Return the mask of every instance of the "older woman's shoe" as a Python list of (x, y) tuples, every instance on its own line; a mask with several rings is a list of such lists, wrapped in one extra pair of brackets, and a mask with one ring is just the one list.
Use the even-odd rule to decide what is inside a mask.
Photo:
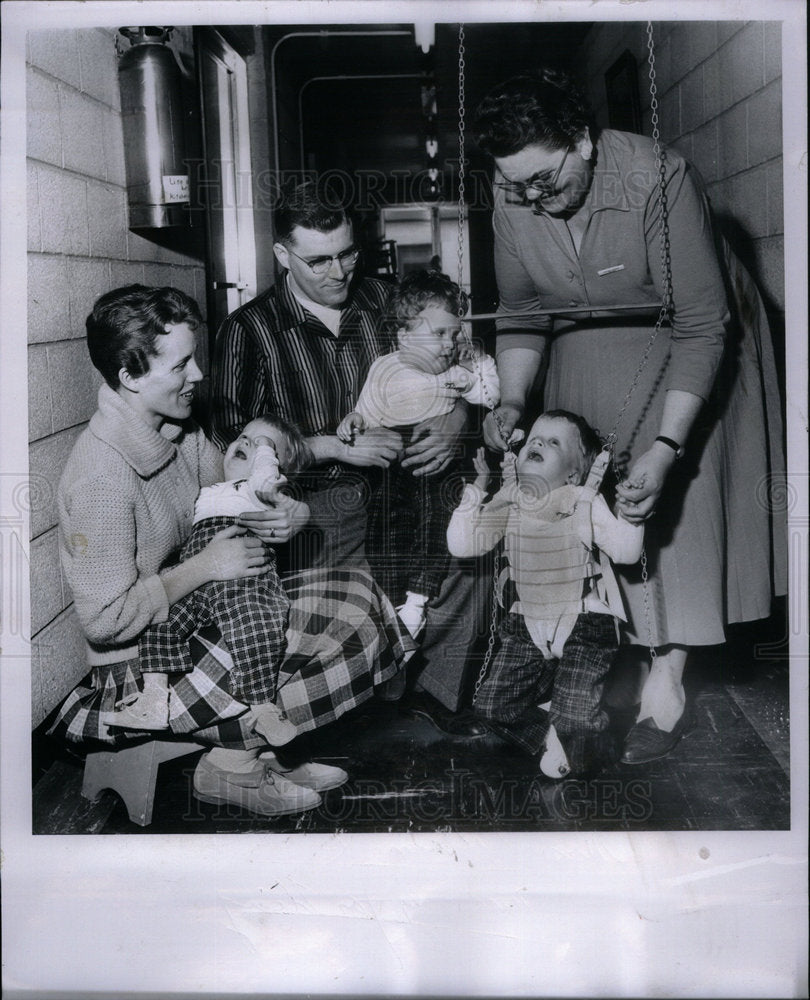
[(625, 740), (621, 762), (627, 764), (642, 764), (664, 757), (673, 749), (682, 737), (694, 729), (695, 725), (691, 712), (685, 710), (671, 731), (662, 731), (650, 717), (637, 722), (630, 730)]
[(258, 815), (271, 817), (299, 813), (315, 808), (322, 802), (321, 797), (316, 791), (294, 783), (276, 772), (265, 763), (258, 761), (249, 772), (228, 771), (211, 765), (205, 754), (197, 764), (193, 779), (193, 794), (199, 800), (206, 803), (235, 805), (245, 810)]
[(288, 781), (300, 786), (311, 789), (317, 792), (323, 792), (339, 787), (348, 781), (349, 775), (339, 767), (312, 762), (306, 762), (294, 768), (286, 768), (271, 751), (261, 753), (259, 759), (275, 773)]

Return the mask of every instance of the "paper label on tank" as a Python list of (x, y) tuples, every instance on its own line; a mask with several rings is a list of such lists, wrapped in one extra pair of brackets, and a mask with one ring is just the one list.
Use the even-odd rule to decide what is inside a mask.
[(164, 204), (181, 203), (189, 203), (189, 179), (187, 175), (163, 175), (162, 179), (164, 200)]

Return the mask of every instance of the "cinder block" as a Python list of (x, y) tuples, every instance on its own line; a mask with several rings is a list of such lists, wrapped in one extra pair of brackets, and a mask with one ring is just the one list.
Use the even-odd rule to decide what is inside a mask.
[(759, 89), (764, 78), (764, 65), (763, 36), (761, 22), (750, 22), (731, 39), (723, 51), (728, 53), (732, 70), (732, 100), (736, 102), (742, 100)]
[(86, 645), (75, 611), (71, 605), (35, 638), (39, 671), (39, 680), (43, 718), (61, 703), (74, 687), (88, 672)]
[(683, 78), (680, 85), (681, 89), (680, 103), (681, 109), (681, 128), (683, 133), (688, 133), (698, 128), (705, 120), (703, 67), (699, 66)]
[(717, 41), (718, 47), (725, 43), (744, 28), (746, 22), (739, 20), (716, 21)]
[(112, 108), (120, 108), (118, 84), (118, 61), (115, 51), (115, 31), (97, 28), (77, 31), (82, 91), (92, 96)]
[(782, 236), (773, 236), (755, 240), (753, 246), (756, 262), (755, 277), (760, 288), (763, 292), (768, 305), (783, 311), (785, 307), (784, 268), (784, 240)]
[(713, 54), (717, 48), (717, 30), (715, 21), (691, 21), (675, 22), (673, 29), (670, 36), (673, 69), (677, 72), (679, 67), (681, 72), (685, 74), (699, 65)]
[(88, 207), (90, 250), (92, 256), (122, 259), (126, 257), (127, 244), (126, 239), (126, 194), (123, 188), (91, 181), (88, 184)]
[(66, 269), (69, 281), (69, 332), (65, 332), (65, 337), (84, 339), (86, 335), (85, 321), (96, 299), (110, 289), (110, 262), (104, 259), (72, 258), (66, 261)]
[(86, 256), (89, 252), (89, 237), (86, 181), (81, 177), (43, 165), (39, 169), (40, 216), (42, 233), (42, 248), (44, 252), (60, 253)]
[(778, 21), (766, 21), (762, 23), (763, 35), (763, 46), (764, 80), (766, 84), (782, 75), (782, 24)]
[(36, 344), (28, 347), (28, 398), (29, 442), (45, 437), (53, 433), (50, 384), (46, 346), (42, 344)]
[(59, 87), (54, 80), (29, 66), (27, 70), (27, 90), (26, 101), (27, 123), (27, 157), (61, 166), (62, 162), (60, 119)]
[(124, 187), (126, 186), (126, 178), (124, 154), (124, 142), (120, 112), (106, 108), (101, 108), (102, 128), (106, 173), (106, 179), (109, 183)]
[(767, 234), (767, 168), (760, 166), (743, 172), (733, 179), (732, 195), (736, 219), (751, 240), (759, 238)]
[(750, 165), (758, 164), (782, 154), (782, 108), (781, 79), (777, 79), (755, 94), (746, 102), (748, 118), (748, 161)]
[(99, 148), (103, 149), (102, 108), (96, 101), (76, 91), (67, 89), (63, 92), (61, 106), (62, 148), (65, 167), (85, 176), (105, 180), (106, 169), (104, 155), (99, 156)]
[(30, 522), (32, 539), (53, 527), (58, 521), (55, 501), (58, 482), (70, 452), (82, 428), (78, 427), (66, 430), (31, 444), (29, 451), (29, 476), (31, 483), (31, 513)]
[(725, 82), (721, 85), (721, 60), (719, 54), (715, 54), (705, 61), (703, 65), (704, 99), (704, 115), (706, 121), (710, 121), (720, 115), (727, 105), (724, 101), (724, 95), (727, 89), (730, 95), (730, 86), (726, 87)]
[(717, 121), (712, 121), (692, 132), (693, 162), (707, 183), (711, 182), (718, 178), (719, 174), (717, 125)]
[(66, 82), (79, 89), (81, 80), (77, 36), (75, 30), (35, 30), (28, 33), (29, 57), (32, 64), (55, 78)]
[(781, 156), (767, 165), (767, 235), (771, 236), (785, 233), (784, 232), (783, 159)]
[(139, 262), (117, 261), (110, 261), (110, 289), (117, 288), (135, 283), (144, 284), (143, 265)]
[[(26, 211), (27, 233), (27, 248), (29, 252), (41, 252), (42, 242), (39, 197), (38, 168), (35, 163), (28, 162), (26, 166)], [(4, 211), (8, 210), (4, 206)]]
[(34, 254), (29, 254), (27, 260), (28, 282), (28, 338), (30, 343), (39, 343), (64, 339), (69, 333), (70, 325), (68, 281), (65, 261), (64, 257)]
[(718, 133), (718, 144), (720, 171), (721, 176), (729, 176), (737, 173), (745, 169), (747, 165), (747, 117), (745, 104), (737, 104), (717, 119)]
[(55, 432), (87, 422), (96, 408), (100, 378), (90, 361), (86, 345), (83, 340), (72, 340), (48, 345), (47, 350), (53, 397), (52, 407)]
[(35, 635), (58, 616), (65, 609), (61, 583), (61, 576), (58, 570), (59, 562), (58, 533), (55, 527), (32, 541), (30, 547), (30, 578), (31, 634)]

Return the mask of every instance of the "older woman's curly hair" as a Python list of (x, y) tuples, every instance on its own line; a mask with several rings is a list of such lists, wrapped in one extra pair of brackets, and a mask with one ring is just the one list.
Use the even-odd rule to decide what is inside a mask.
[(531, 144), (541, 144), (555, 150), (569, 147), (582, 136), (586, 126), (595, 142), (597, 132), (589, 105), (570, 76), (558, 70), (542, 67), (531, 75), (516, 76), (496, 87), (482, 100), (476, 112), (475, 131), (476, 142), (483, 151), (495, 157), (511, 156)]

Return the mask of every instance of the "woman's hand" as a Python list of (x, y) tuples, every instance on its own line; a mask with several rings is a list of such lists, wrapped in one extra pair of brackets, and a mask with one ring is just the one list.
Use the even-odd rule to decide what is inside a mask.
[(674, 452), (663, 445), (663, 450), (659, 450), (660, 446), (656, 446), (641, 455), (633, 465), (626, 479), (617, 488), (617, 511), (624, 519), (633, 524), (640, 524), (653, 515), (667, 475), (675, 460)]
[(468, 405), (460, 399), (449, 413), (422, 421), (415, 426), (411, 440), (405, 450), (405, 459), (401, 462), (402, 468), (411, 468), (415, 477), (434, 476), (443, 471), (458, 454), (460, 438), (467, 424)]
[(272, 503), (262, 511), (246, 511), (238, 517), (236, 522), (239, 527), (248, 531), (260, 541), (274, 545), (286, 543), (307, 524), (310, 514), (309, 507), (303, 503), (278, 492)]
[(501, 451), (507, 450), (511, 437), (516, 425), (523, 415), (523, 408), (515, 404), (506, 403), (497, 407), (486, 415), (483, 425), (483, 435), (486, 445), (494, 450)]
[(244, 532), (237, 524), (228, 527), (217, 533), (202, 551), (197, 558), (203, 561), (204, 570), (208, 581), (217, 580), (222, 581), (261, 575), (265, 571), (266, 560), (260, 539)]

